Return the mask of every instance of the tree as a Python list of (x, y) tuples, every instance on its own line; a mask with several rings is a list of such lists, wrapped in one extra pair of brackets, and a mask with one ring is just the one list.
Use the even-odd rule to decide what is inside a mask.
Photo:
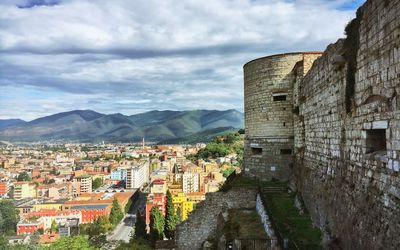
[(133, 250), (150, 250), (155, 249), (151, 246), (150, 242), (144, 239), (140, 238), (132, 237), (129, 242), (130, 243), (122, 242), (120, 243), (115, 250), (128, 250), (126, 249)]
[(67, 249), (72, 250), (94, 250), (95, 248), (91, 246), (89, 241), (86, 237), (82, 236), (75, 236), (71, 237), (63, 237), (59, 238), (56, 242), (45, 248), (43, 249), (52, 250), (63, 250)]
[[(0, 250), (8, 250), (9, 248), (9, 246), (7, 238), (2, 234), (0, 234)], [(0, 225), (1, 227), (1, 223)]]
[(31, 181), (31, 178), (27, 172), (23, 172), (19, 174), (17, 178), (18, 181)]
[(145, 216), (141, 215), (139, 211), (138, 210), (136, 214), (135, 231), (135, 237), (140, 238), (146, 239), (147, 237), (146, 225)]
[(15, 232), (16, 224), (18, 223), (19, 219), (19, 215), (18, 210), (16, 210), (13, 204), (10, 200), (0, 200), (0, 213), (2, 217), (3, 221), (2, 226), (0, 226), (0, 233), (3, 233), (12, 234)]
[(182, 220), (182, 211), (180, 207), (178, 207), (176, 212), (178, 220), (178, 225)]
[(4, 231), (4, 220), (0, 209), (0, 233)]
[(46, 184), (50, 184), (55, 183), (55, 180), (54, 179), (50, 179), (47, 177), (45, 177), (45, 179), (43, 183)]
[(128, 213), (132, 204), (132, 198), (130, 198), (126, 205), (124, 209), (125, 214)]
[(41, 249), (41, 248), (39, 244), (39, 238), (40, 234), (37, 232), (36, 232), (31, 236), (30, 241), (27, 248), (25, 249), (30, 250), (37, 250)]
[(176, 215), (173, 204), (172, 196), (168, 189), (167, 194), (167, 198), (166, 209), (165, 220), (164, 231), (165, 237), (169, 239), (173, 239), (176, 226), (179, 222), (178, 216)]
[(54, 219), (51, 224), (50, 231), (52, 233), (57, 233), (58, 231), (58, 225)]
[(112, 225), (114, 226), (118, 225), (119, 222), (123, 219), (124, 215), (122, 210), (117, 200), (114, 198), (112, 205), (111, 211), (109, 217), (109, 219)]
[(96, 179), (92, 181), (92, 189), (94, 190), (102, 186), (103, 182), (104, 181), (100, 178), (96, 178)]
[(86, 232), (89, 238), (91, 245), (101, 248), (103, 245), (107, 243), (106, 237), (106, 233), (111, 230), (112, 226), (107, 216), (99, 216), (86, 230)]
[(150, 238), (154, 245), (157, 240), (162, 240), (164, 237), (164, 218), (159, 209), (157, 206), (153, 206), (150, 211)]

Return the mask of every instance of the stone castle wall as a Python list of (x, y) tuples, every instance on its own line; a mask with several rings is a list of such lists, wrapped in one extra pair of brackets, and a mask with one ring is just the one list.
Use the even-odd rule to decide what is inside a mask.
[[(274, 178), (284, 180), (288, 180), (293, 166), (292, 153), (294, 140), (293, 127), (293, 100), (297, 98), (298, 93), (294, 91), (293, 82), (305, 73), (312, 66), (312, 61), (321, 54), (317, 52), (310, 52), (306, 53), (291, 53), (271, 56), (257, 59), (247, 63), (244, 67), (244, 77), (245, 115), (245, 129), (246, 133), (245, 144), (244, 170), (249, 175), (262, 177), (266, 179)], [(296, 64), (301, 66), (295, 68)]]
[(212, 240), (217, 235), (217, 228), (218, 216), (229, 209), (252, 209), (256, 207), (256, 196), (257, 190), (253, 189), (238, 188), (234, 188), (225, 193), (224, 192), (206, 193), (206, 200), (198, 204), (197, 205), (195, 210), (190, 214), (188, 219), (180, 224), (178, 226), (175, 233), (175, 241), (177, 249), (182, 250), (197, 250), (203, 248), (203, 243), (208, 240)]
[[(292, 121), (292, 139), (288, 130), (269, 123), (278, 112), (271, 100), (270, 94), (275, 84), (265, 80), (268, 91), (263, 90), (263, 79), (269, 79), (268, 73), (275, 73), (275, 69), (267, 64), (248, 72), (245, 64), (245, 117), (246, 139), (244, 168), (246, 174), (259, 176), (264, 179), (276, 178), (285, 179), (292, 174), (294, 179), (315, 224), (332, 237), (334, 243), (346, 249), (400, 249), (400, 241), (398, 235), (400, 228), (400, 95), (400, 0), (369, 0), (358, 10), (357, 19), (349, 29), (347, 40), (343, 39), (329, 46), (322, 56), (309, 68), (315, 58), (294, 58), (285, 73), (289, 75), (286, 87), (292, 86), (292, 90), (288, 90), (291, 102), (285, 107), (292, 112), (284, 118)], [(283, 167), (289, 174), (276, 175), (267, 171), (269, 167), (282, 161), (277, 148), (293, 145), (293, 168)], [(252, 155), (252, 145), (260, 144), (268, 157)], [(285, 135), (288, 141), (276, 143), (273, 139), (279, 135)], [(280, 85), (281, 79), (271, 78)]]
[[(295, 168), (297, 184), (305, 202), (316, 224), (330, 233), (345, 249), (398, 249), (400, 245), (398, 234), (400, 230), (400, 189), (399, 166), (400, 140), (400, 73), (400, 0), (384, 1), (373, 0), (367, 2), (359, 12), (360, 27), (358, 31), (360, 39), (355, 73), (351, 72), (347, 63), (341, 68), (338, 62), (348, 49), (346, 41), (342, 40), (328, 47), (323, 56), (317, 60), (302, 82), (299, 114), (296, 118), (295, 131), (301, 131), (304, 136), (295, 142)], [(349, 81), (349, 74), (354, 74), (355, 82)]]

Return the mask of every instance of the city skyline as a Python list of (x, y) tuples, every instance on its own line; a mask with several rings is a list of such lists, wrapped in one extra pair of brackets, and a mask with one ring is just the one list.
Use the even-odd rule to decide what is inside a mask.
[(50, 0), (12, 1), (7, 0), (0, 3), (1, 14), (0, 39), (0, 119), (17, 118), (28, 120), (65, 111), (79, 109), (91, 109), (103, 113), (122, 113), (130, 115), (152, 110), (235, 109), (243, 111), (243, 87), (242, 66), (249, 60), (266, 55), (291, 51), (323, 51), (328, 44), (344, 36), (343, 28), (354, 15), (354, 10), (365, 1), (334, 1), (312, 0), (288, 1), (234, 1), (184, 2), (169, 1), (161, 3), (154, 1), (115, 1), (109, 2), (73, 0), (67, 1)]

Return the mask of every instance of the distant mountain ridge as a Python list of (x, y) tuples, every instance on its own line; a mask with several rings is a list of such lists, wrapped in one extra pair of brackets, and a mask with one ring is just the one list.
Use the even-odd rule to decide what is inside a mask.
[(98, 142), (102, 141), (113, 142), (126, 142), (139, 141), (144, 138), (148, 141), (156, 142), (165, 141), (179, 141), (179, 139), (185, 139), (182, 141), (192, 141), (188, 139), (192, 135), (200, 139), (208, 138), (206, 135), (216, 133), (220, 134), (236, 129), (243, 128), (243, 113), (233, 109), (223, 111), (213, 110), (168, 111), (159, 111), (155, 110), (144, 113), (128, 116), (119, 113), (115, 114), (103, 114), (90, 110), (77, 110), (59, 113), (26, 122), (18, 119), (0, 120), (0, 140), (9, 141), (43, 141), (58, 140), (88, 142)]
[(4, 128), (18, 125), (22, 125), (23, 124), (27, 122), (20, 119), (0, 119), (0, 129)]

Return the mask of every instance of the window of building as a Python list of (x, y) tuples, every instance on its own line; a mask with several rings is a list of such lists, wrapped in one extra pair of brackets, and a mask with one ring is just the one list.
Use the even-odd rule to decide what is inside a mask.
[(284, 121), (283, 124), (284, 128), (286, 125), (286, 123)]
[(262, 155), (262, 148), (258, 147), (251, 147), (252, 156), (253, 155)]
[(291, 155), (292, 154), (292, 150), (290, 149), (281, 149), (280, 152), (281, 155)]
[(273, 101), (286, 101), (287, 99), (287, 93), (274, 93), (273, 96)]
[(384, 129), (374, 129), (370, 130), (366, 130), (366, 153), (372, 153), (374, 152), (386, 150), (386, 130)]

